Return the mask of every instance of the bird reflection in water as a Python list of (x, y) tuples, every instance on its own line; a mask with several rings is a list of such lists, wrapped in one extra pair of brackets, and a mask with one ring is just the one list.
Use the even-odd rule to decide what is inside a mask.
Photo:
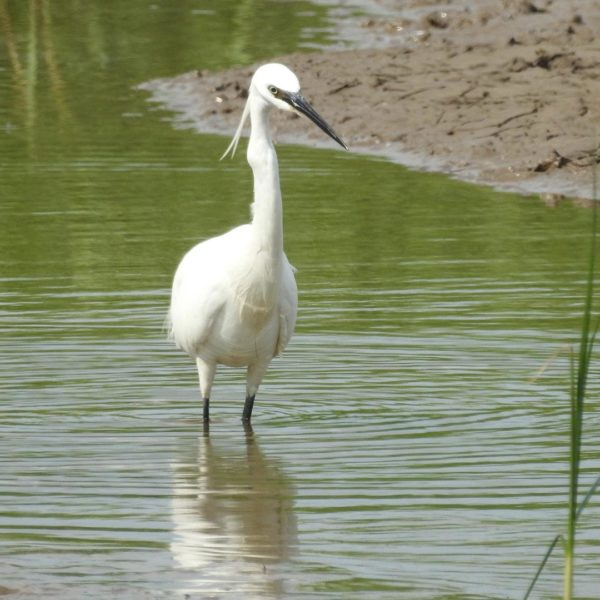
[(178, 566), (184, 570), (185, 588), (182, 592), (226, 593), (246, 598), (278, 596), (284, 592), (285, 583), (281, 573), (274, 567), (288, 558), (296, 545), (297, 529), (293, 506), (293, 490), (290, 482), (277, 462), (265, 457), (249, 423), (244, 427), (245, 447), (243, 455), (238, 444), (227, 446), (212, 441), (206, 422), (203, 434), (198, 438), (197, 456), (190, 460), (184, 458), (174, 465), (174, 486), (172, 506), (172, 517), (174, 528), (171, 551)]

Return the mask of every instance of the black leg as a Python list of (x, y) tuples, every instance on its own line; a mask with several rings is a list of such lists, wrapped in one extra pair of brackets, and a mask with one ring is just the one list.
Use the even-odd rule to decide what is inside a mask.
[(255, 396), (247, 396), (245, 401), (242, 418), (242, 422), (248, 423), (250, 422), (252, 413)]
[(209, 420), (209, 398), (204, 396), (203, 401), (203, 419), (205, 422)]
[(242, 422), (245, 433), (246, 439), (246, 444), (250, 444), (254, 443), (253, 436), (254, 436), (254, 432), (252, 424), (248, 421), (243, 420)]

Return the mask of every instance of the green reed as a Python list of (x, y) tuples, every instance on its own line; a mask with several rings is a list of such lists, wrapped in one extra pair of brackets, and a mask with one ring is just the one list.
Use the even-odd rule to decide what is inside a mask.
[[(571, 376), (570, 397), (569, 471), (568, 510), (566, 532), (555, 537), (549, 547), (524, 597), (527, 600), (548, 560), (559, 541), (563, 541), (564, 555), (563, 600), (573, 600), (574, 562), (576, 535), (576, 525), (579, 517), (600, 483), (600, 477), (598, 477), (579, 505), (578, 502), (581, 450), (583, 435), (583, 419), (589, 370), (593, 348), (600, 324), (600, 318), (592, 324), (594, 279), (597, 239), (597, 214), (596, 201), (594, 201), (592, 224), (591, 249), (588, 264), (588, 270), (582, 326), (578, 352), (571, 351), (570, 372)], [(594, 198), (596, 198), (596, 182), (594, 173)]]

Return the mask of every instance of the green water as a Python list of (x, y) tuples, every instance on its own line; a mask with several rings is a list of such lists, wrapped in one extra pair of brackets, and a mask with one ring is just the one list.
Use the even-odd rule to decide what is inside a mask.
[[(259, 598), (437, 599), (521, 597), (550, 539), (563, 526), (566, 499), (567, 345), (576, 338), (585, 275), (590, 211), (567, 203), (551, 209), (535, 199), (501, 194), (340, 151), (279, 147), (288, 257), (298, 269), (300, 311), (297, 332), (284, 356), (274, 361), (256, 400), (253, 435), (242, 430), (243, 372), (221, 369), (213, 392), (211, 435), (203, 431), (194, 364), (166, 341), (162, 329), (172, 275), (181, 255), (194, 243), (247, 220), (252, 178), (243, 158), (217, 162), (229, 140), (175, 129), (169, 116), (133, 87), (146, 80), (198, 68), (216, 69), (329, 42), (327, 8), (303, 2), (0, 1), (0, 520), (0, 584), (22, 598)], [(597, 503), (592, 502), (581, 520), (577, 569), (578, 598), (597, 598), (599, 563)], [(593, 375), (583, 463), (584, 488), (600, 467), (598, 386)], [(561, 566), (558, 554), (538, 584), (538, 598), (559, 597)], [(546, 364), (544, 376), (532, 378)]]

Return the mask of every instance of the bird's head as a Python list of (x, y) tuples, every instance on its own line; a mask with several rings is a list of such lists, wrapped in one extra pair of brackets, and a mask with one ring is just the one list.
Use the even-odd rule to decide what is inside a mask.
[(258, 68), (252, 79), (251, 85), (261, 96), (265, 101), (282, 110), (294, 112), (306, 116), (328, 135), (344, 148), (348, 150), (346, 145), (326, 122), (302, 95), (298, 78), (289, 68), (284, 65), (276, 63), (269, 63)]
[(306, 116), (323, 131), (340, 145), (348, 151), (348, 147), (302, 95), (299, 81), (295, 74), (286, 66), (278, 63), (270, 63), (261, 66), (255, 72), (251, 82), (249, 98), (243, 113), (241, 121), (234, 138), (222, 157), (223, 158), (231, 151), (232, 156), (236, 149), (243, 125), (249, 113), (251, 98), (257, 96), (268, 105), (273, 106), (283, 111), (292, 112)]
[(284, 65), (276, 63), (271, 63), (260, 66), (256, 71), (251, 82), (251, 87), (268, 103), (284, 111), (294, 111), (294, 109), (289, 101), (290, 96), (300, 93), (300, 84), (295, 74), (288, 68)]

